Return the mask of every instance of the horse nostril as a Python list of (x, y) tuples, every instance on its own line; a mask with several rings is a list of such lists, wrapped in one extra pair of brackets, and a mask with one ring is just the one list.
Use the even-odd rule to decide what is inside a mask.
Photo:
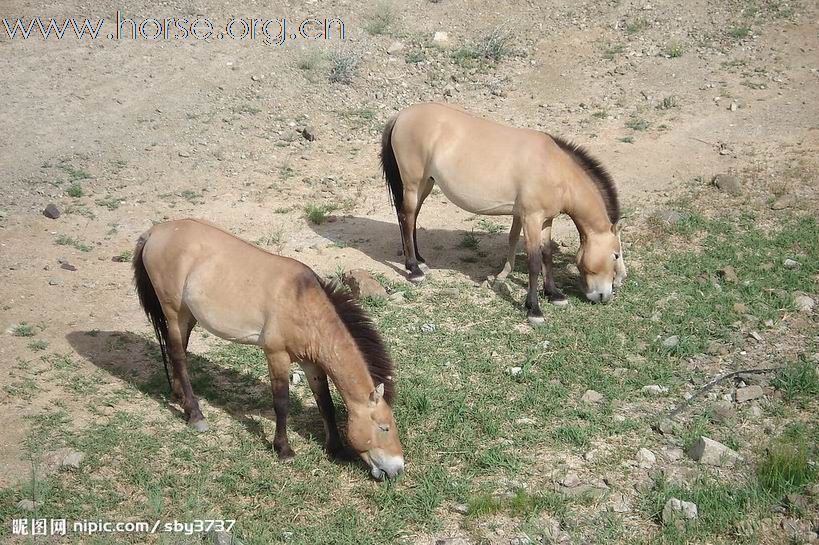
[(604, 295), (601, 293), (599, 296), (599, 302), (602, 303), (603, 301)]

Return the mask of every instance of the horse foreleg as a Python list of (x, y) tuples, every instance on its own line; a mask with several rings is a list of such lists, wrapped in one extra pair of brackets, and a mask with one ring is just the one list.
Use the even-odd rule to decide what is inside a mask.
[(543, 240), (542, 245), (542, 266), (544, 295), (553, 305), (563, 306), (567, 305), (568, 301), (565, 295), (557, 288), (554, 280), (553, 271), (552, 245), (551, 236), (552, 222), (549, 220), (544, 227), (542, 233)]
[(325, 443), (325, 449), (332, 455), (337, 455), (342, 451), (343, 446), (338, 429), (335, 414), (335, 409), (329, 389), (328, 381), (326, 373), (315, 364), (311, 363), (301, 363), (301, 367), (305, 372), (308, 383), (323, 419), (326, 434)]
[(541, 228), (543, 223), (541, 218), (529, 216), (523, 219), (523, 226), (528, 259), (528, 272), (529, 276), (528, 291), (526, 301), (527, 317), (531, 325), (539, 325), (545, 322), (538, 300), (538, 277), (541, 271), (542, 265), (542, 257), (541, 253), (542, 237)]
[(289, 378), (290, 358), (288, 353), (283, 350), (274, 351), (265, 349), (265, 354), (267, 359), (273, 397), (273, 402), (276, 419), (276, 426), (273, 445), (280, 459), (285, 459), (294, 457), (294, 452), (290, 446), (287, 434), (287, 421), (289, 409)]
[(513, 216), (513, 221), (508, 238), (508, 249), (506, 262), (502, 270), (496, 275), (496, 281), (503, 281), (514, 268), (516, 257), (517, 246), (522, 227), (522, 223), (519, 216)]

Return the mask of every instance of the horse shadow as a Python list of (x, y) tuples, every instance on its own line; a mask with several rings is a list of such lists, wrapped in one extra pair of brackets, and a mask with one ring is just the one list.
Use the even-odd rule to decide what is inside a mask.
[[(479, 284), (500, 271), (505, 262), (508, 246), (508, 232), (506, 228), (494, 234), (460, 229), (430, 229), (419, 227), (417, 231), (417, 241), (420, 252), (431, 270), (430, 275), (435, 275), (436, 269), (451, 269), (465, 274), (474, 282)], [(349, 216), (335, 216), (335, 221), (310, 225), (316, 234), (342, 245), (355, 248), (374, 260), (387, 265), (407, 279), (408, 274), (403, 265), (404, 261), (398, 224), (365, 217)], [(552, 242), (553, 272), (558, 288), (568, 295), (586, 299), (579, 285), (577, 275), (570, 272), (569, 265), (574, 264), (574, 256), (563, 252), (559, 246)], [(528, 285), (527, 255), (519, 242), (515, 270), (523, 275), (510, 275), (506, 280), (525, 289)], [(511, 298), (505, 290), (496, 290), (501, 297), (516, 304), (522, 303)], [(465, 244), (466, 240), (478, 241), (470, 245)]]
[[(161, 409), (170, 411), (184, 422), (185, 416), (179, 405), (171, 400), (172, 395), (163, 369), (159, 344), (130, 332), (92, 330), (70, 332), (65, 337), (77, 353), (100, 369), (132, 385), (155, 401)], [(275, 423), (272, 395), (269, 382), (263, 381), (250, 374), (214, 363), (209, 358), (188, 353), (188, 368), (194, 393), (198, 398), (207, 400), (210, 405), (221, 409), (242, 425), (248, 432), (257, 437), (268, 450), (274, 451), (272, 443), (266, 436), (260, 418), (266, 418)], [(316, 407), (306, 408), (300, 399), (291, 390), (288, 431), (307, 439), (323, 444), (325, 436), (323, 421)], [(339, 463), (353, 463), (356, 457), (348, 450), (333, 460)], [(345, 407), (337, 405), (339, 421), (343, 422), (346, 415)], [(345, 430), (340, 426), (342, 437)]]

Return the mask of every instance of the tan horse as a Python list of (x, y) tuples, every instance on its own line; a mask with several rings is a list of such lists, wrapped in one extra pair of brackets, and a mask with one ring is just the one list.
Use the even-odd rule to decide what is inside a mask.
[(281, 459), (294, 456), (287, 437), (290, 361), (297, 361), (303, 369), (325, 423), (327, 451), (335, 454), (342, 448), (327, 380), (330, 376), (348, 409), (348, 441), (370, 467), (373, 477), (395, 476), (404, 469), (403, 453), (391, 407), (393, 395), (393, 366), (380, 337), (367, 316), (348, 293), (321, 279), (307, 266), (295, 260), (270, 254), (204, 221), (187, 219), (156, 225), (140, 237), (134, 255), (135, 282), (140, 301), (155, 329), (164, 359), (169, 354), (173, 371), (172, 391), (181, 401), (190, 425), (201, 432), (208, 429), (191, 385), (186, 364), (186, 352), (190, 333), (197, 322), (213, 334), (238, 343), (259, 345), (265, 352), (272, 387), (276, 424), (273, 446)]
[(418, 211), (436, 183), (450, 200), (461, 208), (478, 214), (514, 216), (506, 264), (498, 276), (502, 281), (513, 268), (518, 237), (523, 228), (528, 256), (529, 286), (526, 305), (530, 323), (543, 323), (538, 300), (537, 284), (539, 273), (544, 273), (544, 294), (554, 304), (567, 304), (567, 298), (556, 287), (552, 276), (551, 227), (553, 218), (562, 213), (569, 214), (579, 231), (581, 242), (577, 260), (587, 298), (594, 302), (607, 302), (626, 276), (617, 224), (620, 212), (616, 190), (610, 177), (601, 164), (580, 147), (538, 131), (509, 127), (473, 116), (462, 110), (442, 104), (419, 104), (402, 110), (386, 124), (382, 139), (381, 164), (398, 216), (409, 279), (417, 282), (424, 278), (416, 238), (416, 223)]

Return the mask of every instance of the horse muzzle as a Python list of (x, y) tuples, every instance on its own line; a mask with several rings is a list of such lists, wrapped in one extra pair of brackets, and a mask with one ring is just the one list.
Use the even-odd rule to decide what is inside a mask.
[(370, 451), (366, 455), (365, 459), (371, 467), (371, 473), (372, 477), (378, 480), (382, 480), (385, 478), (393, 478), (404, 471), (404, 460), (402, 456), (395, 456), (387, 455), (383, 453)]

